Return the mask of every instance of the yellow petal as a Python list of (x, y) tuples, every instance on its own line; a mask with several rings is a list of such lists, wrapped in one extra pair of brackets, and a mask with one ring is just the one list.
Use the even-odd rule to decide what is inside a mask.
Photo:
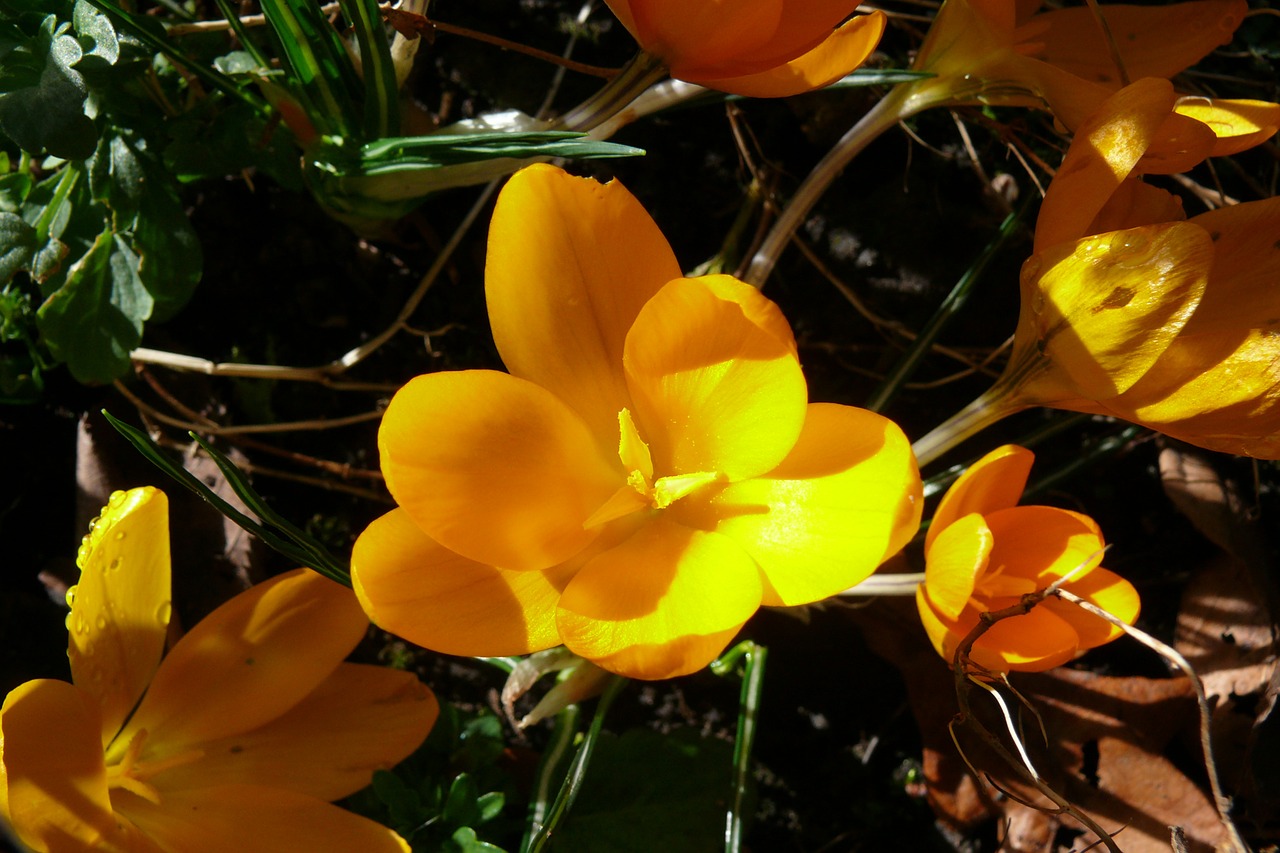
[[(1199, 0), (1162, 6), (1106, 4), (1100, 6), (1130, 80), (1146, 77), (1169, 78), (1196, 63), (1215, 48), (1230, 42), (1247, 9), (1245, 0)], [(1116, 88), (1121, 85), (1121, 78), (1112, 60), (1111, 49), (1090, 6), (1052, 10), (1034, 17), (1034, 24), (1044, 28), (1038, 37), (1044, 44), (1037, 56), (1086, 80)]]
[(119, 806), (133, 821), (171, 853), (202, 853), (206, 851), (234, 851), (238, 853), (280, 853), (284, 851), (306, 851), (310, 853), (409, 853), (411, 847), (388, 828), (320, 800), (291, 791), (255, 785), (230, 785), (166, 792), (159, 807), (135, 796)]
[(1097, 524), (1087, 516), (1058, 508), (1042, 506), (1020, 506), (990, 513), (985, 520), (995, 541), (988, 561), (992, 569), (1008, 577), (1027, 579), (1034, 582), (1031, 591), (1046, 587), (1069, 575), (1073, 580), (1084, 578), (1100, 564), (1103, 554), (1104, 542)]
[(1028, 449), (1015, 445), (1004, 445), (988, 453), (968, 468), (951, 486), (940, 503), (930, 524), (925, 547), (927, 555), (935, 538), (956, 520), (972, 513), (984, 514), (1015, 506), (1021, 498), (1035, 455)]
[[(645, 305), (627, 338), (624, 361), (635, 408), (636, 421), (651, 450), (656, 474), (660, 476), (699, 472), (719, 472), (732, 481), (759, 475), (776, 467), (794, 446), (803, 425), (807, 401), (807, 386), (793, 350), (773, 331), (781, 312), (748, 284), (733, 282), (734, 299), (726, 298), (700, 279), (679, 279), (668, 284)], [(725, 288), (724, 279), (715, 286)]]
[(992, 533), (981, 514), (975, 512), (963, 516), (947, 524), (935, 537), (927, 556), (924, 590), (928, 600), (942, 617), (952, 620), (958, 619), (973, 596), (977, 579), (987, 568), (994, 541)]
[(351, 570), (356, 592), (369, 617), (379, 626), (418, 645), (448, 654), (487, 656), (527, 654), (560, 644), (555, 622), (555, 609), (561, 590), (572, 573), (564, 570), (509, 571), (468, 560), (444, 548), (421, 532), (404, 511), (397, 509), (372, 522), (358, 538), (352, 552)]
[(1001, 671), (1043, 671), (1063, 664), (1074, 658), (1078, 651), (1078, 635), (1073, 627), (1050, 610), (1039, 605), (1028, 613), (996, 622), (974, 645), (971, 660), (989, 669)]
[(1156, 133), (1151, 145), (1143, 155), (1135, 170), (1144, 174), (1175, 174), (1190, 170), (1213, 154), (1217, 140), (1213, 130), (1207, 125), (1195, 119), (1173, 112), (1168, 115)]
[(1214, 132), (1216, 139), (1211, 156), (1229, 156), (1255, 146), (1272, 137), (1280, 126), (1280, 104), (1254, 100), (1213, 99), (1196, 97), (1182, 97), (1175, 108), (1178, 113), (1203, 123)]
[[(1085, 577), (1065, 583), (1063, 588), (1096, 605), (1127, 624), (1133, 624), (1140, 610), (1140, 599), (1136, 590), (1129, 582), (1109, 570), (1100, 567), (1094, 569)], [(1123, 633), (1121, 629), (1071, 603), (1050, 597), (1042, 605), (1072, 626), (1079, 638), (1078, 645), (1081, 650), (1093, 648), (1117, 638)]]
[(663, 679), (694, 672), (714, 659), (761, 603), (760, 573), (751, 558), (733, 541), (717, 533), (692, 530), (658, 516), (642, 527), (636, 534), (587, 563), (571, 581), (561, 596), (558, 623), (563, 642), (571, 651), (612, 672), (639, 679)]
[(606, 184), (571, 176), (549, 165), (534, 165), (514, 174), (500, 195), (490, 226), (486, 272), (486, 298), (494, 339), (508, 371), (543, 386), (579, 413), (598, 440), (616, 441), (618, 412), (629, 403), (621, 365), (624, 338), (642, 305), (666, 283), (682, 273), (666, 239), (637, 200), (616, 180)]
[(144, 699), (108, 754), (118, 756), (140, 728), (148, 732), (143, 760), (153, 760), (197, 743), (253, 729), (275, 719), (298, 703), (329, 675), (365, 634), (367, 621), (352, 591), (311, 571), (300, 569), (271, 579), (232, 598), (200, 622), (173, 647), (160, 666)]
[(1056, 175), (1047, 192), (1037, 220), (1034, 249), (1037, 253), (1056, 245), (1079, 239), (1110, 197), (1133, 171), (1154, 141), (1173, 108), (1175, 98), (1171, 84), (1166, 80), (1149, 78), (1139, 80), (1108, 98), (1089, 119), (1081, 124)]
[(102, 745), (109, 743), (137, 703), (161, 659), (170, 612), (170, 564), (167, 497), (150, 486), (115, 493), (81, 546), (77, 561), (81, 570), (80, 580), (67, 597), (71, 604), (68, 653), (74, 683), (94, 699), (101, 713)]
[(1195, 310), (1204, 294), (1214, 251), (1208, 234), (1201, 228), (1181, 221), (1114, 232), (1052, 247), (1025, 262), (1021, 276), (1021, 306), (1011, 365), (1043, 357), (1051, 367), (1031, 390), (1036, 402), (1051, 403), (1059, 399), (1106, 400), (1128, 389), (1154, 364)]
[(579, 416), (549, 391), (529, 381), (493, 371), (473, 370), (430, 374), (414, 378), (396, 394), (384, 416), (379, 433), (382, 470), (391, 493), (423, 532), (450, 550), (479, 562), (516, 570), (543, 569), (567, 559), (587, 545), (596, 533), (583, 528), (583, 522), (626, 481), (617, 459), (617, 412), (612, 413), (607, 443), (595, 439)]
[(875, 49), (883, 33), (887, 19), (881, 11), (859, 16), (844, 24), (819, 45), (801, 56), (767, 70), (742, 76), (700, 79), (698, 84), (720, 91), (751, 97), (785, 97), (821, 88), (840, 79), (861, 65)]
[(128, 849), (110, 803), (100, 736), (100, 719), (93, 697), (69, 683), (55, 680), (37, 680), (24, 683), (8, 694), (0, 711), (0, 756), (7, 785), (8, 816), (18, 836), (28, 845), (48, 853), (81, 853), (86, 850), (123, 851)]
[(1180, 198), (1165, 190), (1147, 183), (1138, 178), (1131, 178), (1124, 181), (1088, 227), (1087, 233), (1096, 234), (1173, 221), (1183, 221), (1186, 217)]
[(370, 784), (374, 770), (392, 768), (421, 744), (439, 715), (439, 705), (431, 691), (412, 674), (379, 666), (341, 664), (324, 682), (285, 714), (266, 724), (243, 733), (201, 743), (202, 759), (158, 773), (149, 780), (161, 792), (234, 784), (252, 784), (285, 789), (327, 801), (343, 798)]
[(763, 604), (778, 606), (803, 604), (825, 598), (862, 581), (910, 540), (918, 528), (922, 502), (919, 475), (906, 438), (895, 424), (867, 410), (832, 404), (810, 404), (800, 438), (787, 458), (770, 473), (697, 495), (673, 505), (669, 513), (682, 524), (724, 534), (744, 549), (757, 562), (764, 577)]

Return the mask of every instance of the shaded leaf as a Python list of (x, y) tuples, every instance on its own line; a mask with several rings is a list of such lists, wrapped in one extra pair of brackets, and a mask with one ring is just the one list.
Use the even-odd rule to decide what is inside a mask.
[(17, 271), (27, 268), (37, 248), (38, 241), (37, 230), (15, 213), (0, 212), (0, 283), (8, 282)]
[(119, 41), (109, 19), (85, 0), (77, 0), (73, 12), (73, 25), (84, 53), (82, 64), (93, 64), (88, 61), (92, 59), (108, 66), (114, 64), (120, 56)]
[(5, 69), (0, 78), (0, 130), (22, 148), (35, 153), (45, 151), (66, 159), (84, 159), (92, 153), (97, 139), (97, 133), (93, 123), (84, 113), (86, 87), (82, 75), (72, 67), (84, 57), (78, 41), (58, 26), (54, 15), (46, 17), (35, 37), (13, 51), (5, 58)]

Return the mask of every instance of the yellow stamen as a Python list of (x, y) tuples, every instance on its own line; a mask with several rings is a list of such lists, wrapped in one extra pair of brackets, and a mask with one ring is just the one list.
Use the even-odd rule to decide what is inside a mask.
[(161, 758), (145, 761), (140, 760), (148, 735), (147, 729), (139, 729), (132, 737), (119, 763), (107, 767), (107, 787), (127, 790), (155, 804), (160, 804), (160, 793), (155, 787), (147, 783), (148, 779), (169, 769), (196, 761), (205, 755), (201, 749), (191, 749)]
[(660, 509), (666, 507), (705, 485), (718, 481), (723, 476), (718, 472), (697, 472), (687, 474), (664, 477), (657, 480), (652, 490), (652, 498), (653, 506)]

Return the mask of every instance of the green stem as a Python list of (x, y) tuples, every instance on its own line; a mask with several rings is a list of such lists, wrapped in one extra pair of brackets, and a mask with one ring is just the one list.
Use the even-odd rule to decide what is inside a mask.
[(568, 812), (581, 789), (594, 748), (599, 738), (607, 711), (627, 680), (616, 676), (609, 683), (600, 699), (590, 727), (579, 746), (555, 801), (548, 811), (545, 823), (531, 826), (533, 832), (526, 853), (539, 853), (551, 838), (555, 828)]
[(549, 123), (548, 130), (589, 131), (606, 122), (623, 110), (650, 87), (666, 75), (666, 68), (657, 57), (641, 52), (626, 65), (617, 76), (610, 80), (603, 88), (590, 98)]
[(767, 656), (767, 648), (748, 640), (741, 642), (710, 665), (711, 671), (720, 676), (729, 675), (735, 668), (739, 660), (743, 661), (742, 681), (738, 722), (734, 750), (732, 801), (726, 814), (725, 841), (725, 853), (737, 853), (741, 850), (743, 829), (743, 809), (751, 773), (751, 754), (755, 738)]
[(543, 826), (549, 808), (551, 786), (559, 767), (571, 745), (576, 734), (580, 710), (576, 704), (568, 706), (556, 716), (551, 740), (543, 754), (539, 763), (528, 812), (528, 822), (520, 849), (522, 853), (529, 850), (536, 830)]
[(912, 375), (941, 332), (966, 304), (972, 294), (976, 283), (982, 276), (993, 259), (1002, 249), (1017, 229), (1029, 205), (1025, 202), (1021, 207), (1009, 214), (1002, 223), (998, 233), (984, 249), (979, 257), (961, 277), (934, 314), (865, 405), (870, 411), (881, 412), (897, 394)]
[(771, 228), (749, 265), (743, 280), (758, 287), (763, 285), (792, 237), (830, 185), (844, 169), (868, 144), (914, 112), (906, 110), (906, 98), (912, 88), (909, 84), (894, 89), (874, 107), (843, 136), (806, 177)]
[(914, 596), (917, 587), (924, 582), (924, 573), (895, 573), (893, 574), (874, 574), (852, 587), (838, 594), (842, 596), (855, 597), (906, 596)]
[(938, 458), (957, 445), (1007, 416), (1028, 408), (1010, 392), (1007, 384), (1002, 380), (978, 398), (920, 439), (913, 443), (912, 448), (919, 466), (923, 467)]

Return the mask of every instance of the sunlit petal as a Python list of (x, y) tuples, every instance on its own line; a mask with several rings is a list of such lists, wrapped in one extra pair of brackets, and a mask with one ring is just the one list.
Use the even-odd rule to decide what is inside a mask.
[(792, 347), (780, 340), (772, 327), (781, 320), (759, 321), (759, 316), (781, 315), (777, 308), (750, 286), (721, 277), (716, 286), (736, 289), (736, 299), (726, 299), (700, 279), (679, 279), (668, 284), (645, 305), (627, 338), (624, 361), (638, 424), (651, 449), (655, 471), (662, 476), (699, 472), (717, 472), (732, 480), (755, 476), (775, 468), (793, 447), (804, 423), (808, 389)]
[(423, 532), (449, 549), (478, 562), (519, 570), (543, 569), (567, 559), (591, 541), (595, 533), (582, 525), (626, 480), (617, 461), (617, 411), (611, 417), (608, 457), (580, 418), (551, 392), (529, 381), (493, 371), (473, 370), (429, 374), (414, 378), (396, 394), (384, 416), (379, 433), (382, 469), (391, 493)]
[(732, 539), (716, 533), (692, 530), (659, 517), (651, 520), (633, 536), (587, 563), (566, 588), (560, 600), (558, 623), (566, 647), (607, 670), (633, 678), (660, 679), (686, 674), (702, 668), (718, 655), (761, 603), (761, 577), (753, 560)]
[(311, 853), (409, 853), (411, 847), (391, 830), (372, 821), (315, 798), (286, 790), (255, 785), (227, 785), (167, 792), (159, 807), (135, 796), (120, 805), (121, 810), (170, 853), (203, 853), (207, 851), (234, 851), (238, 853), (279, 853), (283, 851), (307, 851)]
[(781, 606), (804, 604), (830, 596), (866, 578), (880, 564), (904, 545), (917, 531), (922, 503), (919, 477), (908, 442), (895, 424), (867, 410), (831, 404), (810, 404), (800, 438), (787, 458), (773, 471), (753, 479), (727, 485), (677, 503), (668, 511), (683, 524), (724, 534), (743, 548), (757, 562), (764, 577), (763, 604)]
[(560, 568), (538, 571), (508, 571), (472, 561), (444, 548), (422, 533), (403, 510), (396, 509), (371, 523), (355, 542), (351, 564), (353, 583), (364, 609), (378, 626), (421, 646), (449, 654), (484, 656), (525, 654), (560, 644), (555, 622), (556, 603), (573, 570)]
[(157, 489), (146, 487), (115, 493), (82, 544), (77, 561), (82, 573), (69, 598), (72, 610), (67, 620), (69, 640), (68, 653), (74, 683), (95, 700), (101, 713), (103, 746), (112, 739), (138, 701), (161, 659), (170, 612), (170, 566), (167, 497)]
[(994, 539), (994, 545), (989, 560), (991, 567), (1003, 570), (1004, 575), (1032, 580), (1036, 588), (1046, 587), (1066, 575), (1074, 579), (1083, 578), (1099, 565), (1103, 555), (1104, 542), (1097, 524), (1087, 516), (1059, 508), (1042, 506), (1020, 506), (994, 512), (985, 517)]
[(928, 554), (934, 540), (942, 531), (956, 520), (971, 513), (984, 514), (1016, 505), (1022, 495), (1034, 458), (1032, 451), (1016, 445), (1004, 445), (988, 453), (972, 465), (951, 485), (934, 514), (926, 539), (925, 549)]
[(1175, 222), (1114, 232), (1051, 247), (1024, 263), (1021, 279), (1022, 296), (1013, 363), (1033, 351), (1048, 361), (1051, 369), (1035, 392), (1038, 402), (1054, 402), (1054, 394), (1103, 401), (1128, 389), (1155, 363), (1196, 309), (1205, 291), (1214, 255), (1213, 243), (1204, 229), (1190, 223)]
[(391, 768), (410, 754), (428, 734), (440, 711), (433, 693), (412, 674), (377, 666), (341, 664), (320, 686), (285, 714), (266, 724), (239, 734), (199, 744), (203, 758), (154, 775), (150, 782), (163, 792), (231, 784), (250, 784), (285, 789), (331, 802), (369, 785), (374, 770)]
[(814, 90), (839, 80), (862, 64), (875, 49), (883, 33), (887, 19), (881, 11), (851, 19), (815, 48), (796, 58), (767, 70), (742, 76), (702, 79), (695, 82), (716, 90), (751, 97), (784, 97)]
[(982, 515), (975, 512), (958, 518), (946, 525), (934, 539), (928, 554), (923, 588), (928, 600), (941, 615), (951, 620), (958, 619), (974, 593), (977, 578), (987, 568), (993, 545), (993, 536)]
[(490, 226), (485, 283), (489, 316), (496, 345), (510, 373), (545, 387), (576, 411), (598, 439), (616, 435), (616, 413), (629, 404), (622, 368), (623, 343), (627, 332), (643, 304), (667, 282), (681, 276), (681, 270), (665, 238), (639, 202), (616, 180), (605, 184), (572, 176), (551, 166), (535, 165), (514, 174), (500, 194)]
[(1131, 174), (1154, 141), (1173, 108), (1176, 97), (1168, 80), (1148, 78), (1136, 82), (1111, 96), (1077, 130), (1071, 146), (1047, 192), (1037, 220), (1034, 248), (1036, 252), (1083, 237), (1086, 229), (1121, 183)]
[[(1140, 610), (1140, 598), (1132, 584), (1109, 570), (1100, 567), (1092, 570), (1085, 577), (1069, 581), (1063, 588), (1096, 605), (1127, 624), (1133, 624)], [(1046, 607), (1073, 627), (1079, 638), (1079, 648), (1083, 650), (1098, 646), (1117, 638), (1123, 633), (1121, 629), (1071, 603), (1050, 597), (1039, 606)]]
[(81, 853), (86, 850), (123, 851), (128, 849), (110, 803), (100, 735), (100, 719), (94, 698), (71, 684), (53, 679), (26, 682), (9, 693), (0, 712), (0, 759), (4, 766), (10, 820), (22, 841), (49, 853)]
[(1238, 100), (1185, 97), (1180, 99), (1176, 107), (1178, 113), (1203, 123), (1213, 131), (1216, 137), (1211, 156), (1228, 156), (1248, 149), (1272, 137), (1280, 126), (1280, 104), (1254, 100)]
[[(325, 679), (364, 636), (368, 623), (352, 591), (309, 570), (297, 570), (272, 579), (241, 593), (203, 619), (175, 645), (164, 660), (140, 706), (113, 745), (110, 755), (119, 754), (136, 731), (146, 729), (148, 750), (170, 750), (248, 730), (268, 722), (293, 707)], [(144, 760), (154, 754), (144, 750)]]

